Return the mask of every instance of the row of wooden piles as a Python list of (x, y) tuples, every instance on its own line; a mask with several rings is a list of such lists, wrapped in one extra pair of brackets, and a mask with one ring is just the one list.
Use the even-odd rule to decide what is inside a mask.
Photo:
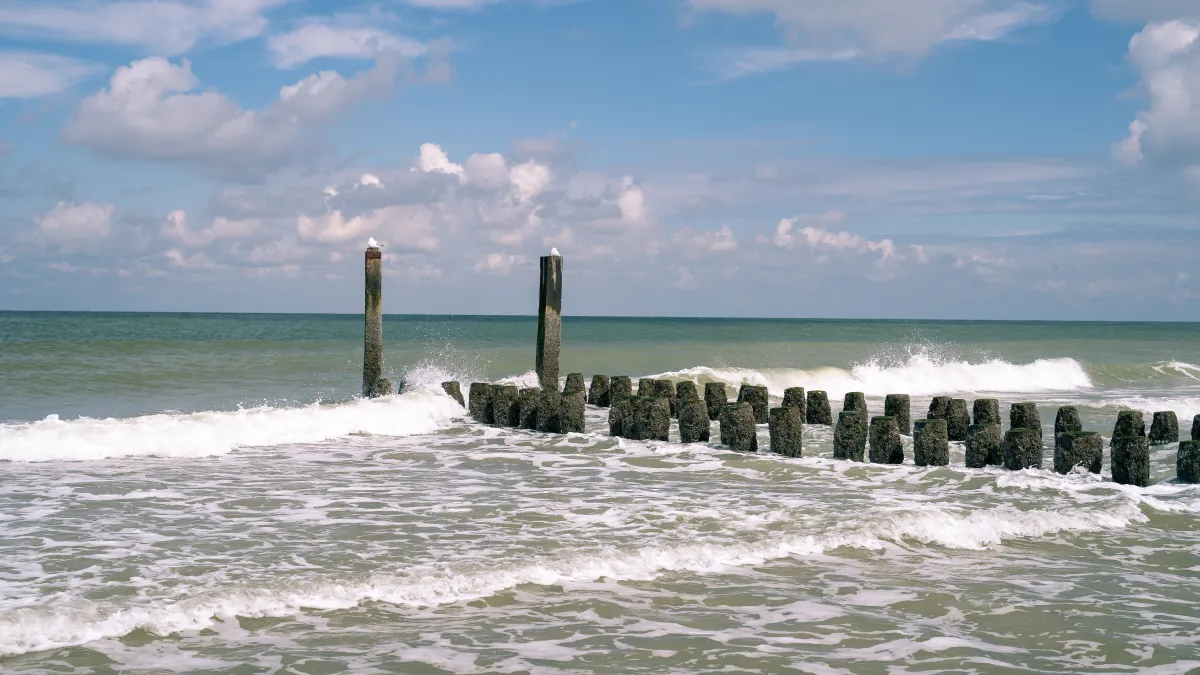
[[(643, 378), (634, 387), (631, 377), (595, 375), (587, 388), (582, 373), (568, 374), (563, 392), (484, 383), (471, 384), (469, 404), (464, 402), (457, 382), (443, 383), (443, 388), (469, 409), (471, 417), (480, 423), (554, 433), (584, 432), (584, 403), (608, 409), (609, 435), (635, 440), (670, 441), (671, 419), (677, 419), (680, 443), (711, 442), (711, 422), (719, 422), (719, 443), (741, 453), (758, 451), (758, 425), (767, 425), (770, 451), (789, 457), (803, 456), (802, 428), (806, 424), (834, 426), (834, 458), (897, 465), (905, 460), (903, 436), (913, 436), (913, 461), (919, 466), (948, 466), (952, 441), (965, 443), (965, 463), (968, 468), (999, 466), (1012, 470), (1043, 467), (1043, 430), (1036, 404), (1029, 402), (1012, 403), (1009, 412), (1009, 430), (1003, 431), (998, 398), (976, 399), (968, 409), (968, 400), (943, 396), (934, 397), (925, 418), (912, 421), (910, 396), (891, 393), (884, 398), (884, 415), (869, 417), (864, 392), (847, 392), (835, 425), (827, 392), (797, 387), (786, 389), (780, 406), (771, 408), (766, 386), (743, 384), (731, 402), (725, 383), (705, 382), (702, 398), (696, 382)], [(1142, 412), (1121, 410), (1109, 444), (1112, 476), (1116, 483), (1144, 486), (1150, 481), (1150, 446), (1179, 442), (1179, 426), (1174, 411), (1155, 412), (1148, 436)], [(1083, 430), (1077, 407), (1060, 407), (1055, 418), (1053, 468), (1064, 475), (1080, 467), (1098, 475), (1102, 470), (1104, 442), (1099, 432)], [(1190, 440), (1180, 443), (1177, 456), (1177, 477), (1182, 482), (1200, 483), (1200, 417), (1194, 417)]]

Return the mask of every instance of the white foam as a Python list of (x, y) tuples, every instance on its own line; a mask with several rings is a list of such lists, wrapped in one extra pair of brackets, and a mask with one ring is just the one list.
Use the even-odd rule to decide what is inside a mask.
[[(952, 548), (976, 549), (1014, 538), (1042, 536), (1056, 532), (1113, 529), (1145, 518), (1133, 502), (1124, 501), (1109, 511), (1089, 511), (1069, 515), (1053, 511), (1028, 511), (1006, 508), (969, 512), (932, 506), (920, 513), (898, 512), (881, 519), (864, 518), (861, 524), (821, 535), (781, 534), (756, 542), (648, 546), (631, 551), (589, 552), (506, 565), (496, 562), (440, 569), (422, 568), (399, 574), (381, 574), (359, 581), (314, 579), (275, 583), (270, 586), (225, 591), (173, 600), (140, 601), (137, 605), (104, 606), (88, 601), (57, 601), (53, 607), (20, 607), (0, 615), (0, 655), (11, 655), (83, 644), (100, 639), (122, 636), (138, 628), (161, 635), (209, 627), (219, 618), (292, 616), (306, 608), (330, 610), (351, 608), (363, 602), (378, 601), (416, 608), (480, 599), (522, 585), (562, 586), (608, 580), (653, 580), (665, 572), (718, 573), (788, 557), (818, 555), (840, 547), (882, 549), (887, 541), (914, 540)], [(899, 596), (863, 598), (865, 604), (885, 604), (906, 599)]]
[(38, 422), (0, 425), (0, 460), (30, 462), (64, 460), (97, 460), (110, 458), (147, 456), (181, 458), (221, 455), (239, 448), (301, 443), (314, 443), (358, 433), (395, 436), (403, 436), (433, 432), (464, 412), (461, 406), (444, 394), (419, 390), (401, 395), (334, 405), (314, 405), (291, 408), (259, 407), (228, 412), (206, 412), (186, 414), (158, 414), (122, 419), (99, 419), (83, 418), (66, 421), (54, 414)]
[(923, 396), (962, 392), (1028, 393), (1088, 390), (1094, 386), (1083, 366), (1072, 358), (1041, 359), (1025, 364), (1014, 364), (998, 359), (976, 363), (943, 359), (923, 354), (913, 354), (903, 363), (888, 365), (872, 360), (849, 369), (823, 367), (812, 369), (754, 369), (697, 367), (661, 374), (655, 377), (716, 381), (734, 385), (745, 383), (767, 386), (772, 395), (781, 396), (788, 387), (803, 387), (810, 390), (823, 390), (836, 397), (851, 391), (860, 391), (870, 396), (883, 396), (889, 393), (902, 392)]

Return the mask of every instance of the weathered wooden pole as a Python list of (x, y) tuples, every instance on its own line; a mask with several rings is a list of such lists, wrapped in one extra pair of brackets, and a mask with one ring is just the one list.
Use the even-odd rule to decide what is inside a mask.
[(383, 347), (381, 294), (382, 288), (382, 256), (380, 247), (369, 246), (365, 253), (365, 313), (363, 379), (362, 392), (364, 398), (390, 394), (390, 385), (386, 387), (389, 391), (383, 391), (382, 370), (382, 351)]
[(536, 372), (543, 391), (559, 392), (559, 362), (561, 339), (562, 272), (563, 260), (558, 254), (540, 257), (540, 280), (538, 330), (536, 357)]

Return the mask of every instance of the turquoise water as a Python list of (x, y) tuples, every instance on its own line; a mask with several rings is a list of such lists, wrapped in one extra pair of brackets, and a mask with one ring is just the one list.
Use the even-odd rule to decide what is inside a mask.
[[(361, 316), (0, 313), (0, 670), (16, 672), (395, 672), (417, 673), (812, 672), (1191, 672), (1199, 668), (1200, 490), (1174, 481), (1175, 443), (1153, 449), (1151, 487), (1117, 486), (1102, 476), (964, 469), (962, 444), (952, 444), (951, 467), (916, 468), (908, 442), (904, 466), (876, 466), (833, 460), (828, 427), (807, 426), (803, 459), (771, 456), (763, 427), (758, 455), (738, 455), (713, 444), (637, 442), (607, 437), (605, 410), (589, 408), (586, 433), (557, 436), (477, 426), (437, 386), (445, 379), (531, 383), (536, 323), (527, 317), (386, 317), (385, 370), (407, 393), (361, 402)], [(789, 386), (828, 390), (836, 412), (844, 392), (864, 391), (874, 415), (886, 393), (909, 393), (918, 419), (934, 394), (1036, 401), (1048, 432), (1058, 405), (1078, 405), (1085, 427), (1108, 434), (1120, 408), (1176, 411), (1185, 437), (1200, 401), (1200, 324), (624, 319), (566, 317), (562, 371), (764, 384), (776, 398)]]

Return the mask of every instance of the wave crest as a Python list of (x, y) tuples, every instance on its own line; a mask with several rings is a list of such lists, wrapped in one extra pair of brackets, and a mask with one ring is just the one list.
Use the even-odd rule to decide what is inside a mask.
[(1093, 383), (1084, 367), (1072, 358), (1041, 359), (1025, 364), (1014, 364), (997, 358), (975, 364), (961, 360), (946, 360), (924, 355), (913, 355), (900, 364), (888, 364), (875, 359), (848, 369), (832, 367), (809, 369), (770, 368), (760, 369), (694, 367), (662, 374), (656, 377), (722, 382), (736, 386), (745, 383), (766, 386), (772, 395), (781, 396), (788, 387), (803, 387), (809, 390), (825, 390), (832, 396), (840, 396), (851, 391), (860, 391), (870, 396), (883, 396), (890, 393), (905, 393), (922, 396), (956, 393), (1029, 393), (1074, 391), (1093, 388)]
[(91, 419), (62, 420), (54, 414), (38, 422), (0, 425), (0, 461), (36, 462), (41, 461), (97, 460), (124, 457), (160, 457), (183, 458), (221, 455), (243, 447), (319, 442), (356, 433), (402, 436), (433, 432), (464, 411), (457, 403), (442, 393), (420, 389), (400, 395), (333, 405), (316, 404), (292, 408), (264, 406), (223, 412), (175, 413), (155, 414), (123, 419)]

